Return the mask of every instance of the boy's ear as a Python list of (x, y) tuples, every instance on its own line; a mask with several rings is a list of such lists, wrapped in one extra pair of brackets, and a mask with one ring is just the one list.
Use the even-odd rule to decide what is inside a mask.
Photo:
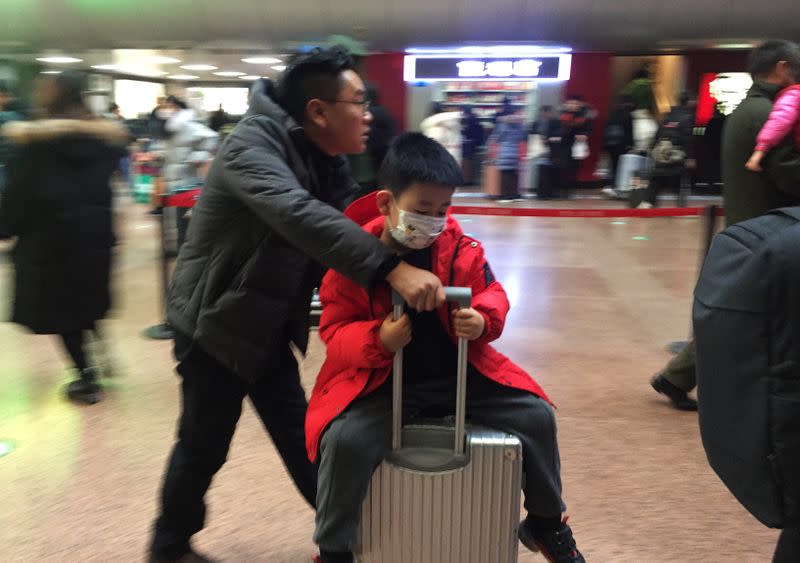
[(391, 212), (392, 193), (388, 190), (379, 190), (376, 195), (376, 200), (377, 206), (381, 214), (385, 216), (389, 216)]

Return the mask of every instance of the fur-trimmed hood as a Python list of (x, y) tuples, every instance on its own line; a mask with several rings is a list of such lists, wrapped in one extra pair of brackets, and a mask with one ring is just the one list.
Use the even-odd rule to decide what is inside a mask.
[(129, 138), (129, 132), (120, 124), (106, 119), (43, 119), (43, 120), (11, 122), (2, 127), (2, 135), (11, 143), (25, 145), (33, 143), (54, 141), (64, 137), (76, 136), (94, 138), (102, 141), (109, 145), (124, 146)]

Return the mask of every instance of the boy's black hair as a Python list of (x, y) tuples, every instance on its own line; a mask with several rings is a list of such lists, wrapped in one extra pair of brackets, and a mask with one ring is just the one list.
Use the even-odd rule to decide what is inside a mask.
[(309, 101), (313, 99), (332, 101), (338, 99), (342, 84), (342, 72), (354, 69), (354, 61), (348, 50), (340, 46), (335, 46), (328, 49), (316, 48), (309, 52), (297, 55), (289, 61), (278, 82), (277, 91), (278, 102), (297, 123), (302, 125), (305, 120), (306, 107)]
[(403, 194), (412, 184), (419, 183), (437, 184), (444, 187), (455, 188), (463, 182), (462, 173), (460, 167), (452, 155), (438, 142), (420, 133), (405, 133), (396, 138), (391, 145), (381, 167), (379, 176), (382, 185), (391, 191), (396, 198)]
[(750, 55), (748, 65), (748, 70), (754, 79), (763, 78), (769, 75), (777, 64), (782, 61), (787, 61), (796, 74), (800, 68), (800, 48), (797, 44), (790, 41), (780, 40), (772, 40), (763, 43), (754, 49)]

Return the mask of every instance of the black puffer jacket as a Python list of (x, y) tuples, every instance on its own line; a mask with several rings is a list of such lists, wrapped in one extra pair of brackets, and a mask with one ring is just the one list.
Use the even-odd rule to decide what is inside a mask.
[(304, 132), (271, 97), (271, 84), (263, 79), (253, 86), (249, 111), (223, 143), (209, 171), (203, 193), (195, 207), (186, 240), (180, 252), (168, 301), (168, 319), (177, 330), (191, 337), (209, 354), (249, 382), (265, 374), (272, 352), (292, 340), (303, 352), (308, 342), (310, 292), (320, 280), (324, 267), (336, 269), (366, 288), (378, 281), (397, 260), (390, 250), (338, 211), (346, 205), (355, 187), (339, 157), (326, 157), (309, 141)]
[(15, 283), (12, 320), (40, 334), (56, 334), (89, 328), (93, 322), (104, 317), (110, 306), (109, 276), (113, 241), (110, 178), (117, 169), (128, 135), (122, 126), (106, 120), (59, 119), (12, 123), (3, 129), (4, 135), (17, 148), (7, 167), (8, 185), (0, 203), (0, 236), (18, 237), (13, 252)]

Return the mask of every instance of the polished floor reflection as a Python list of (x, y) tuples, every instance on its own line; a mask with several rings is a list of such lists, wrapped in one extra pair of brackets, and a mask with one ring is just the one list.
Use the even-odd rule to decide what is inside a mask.
[[(507, 288), (513, 307), (500, 348), (534, 374), (558, 405), (565, 495), (578, 544), (590, 562), (768, 562), (777, 536), (742, 510), (708, 467), (700, 443), (695, 414), (673, 411), (649, 388), (648, 379), (669, 359), (663, 345), (688, 334), (691, 292), (696, 273), (702, 228), (699, 218), (645, 219), (555, 219), (464, 216), (463, 229), (484, 241), (494, 271)], [(106, 326), (112, 336), (118, 376), (108, 384), (108, 399), (93, 407), (74, 407), (61, 397), (67, 376), (61, 351), (53, 338), (31, 336), (9, 324), (0, 324), (0, 439), (13, 439), (17, 449), (0, 460), (0, 561), (142, 561), (166, 456), (173, 441), (180, 404), (169, 344), (143, 339), (140, 331), (160, 320), (156, 224), (141, 207), (125, 204), (120, 214), (121, 243), (116, 274), (117, 308)], [(304, 562), (312, 553), (313, 514), (294, 490), (270, 442), (249, 406), (244, 413), (227, 462), (209, 493), (209, 527), (197, 536), (197, 548), (224, 561)], [(324, 352), (316, 338), (304, 366), (304, 382), (309, 390)], [(0, 294), (5, 315), (10, 268), (0, 246)], [(540, 556), (523, 552), (519, 561), (544, 561)]]

